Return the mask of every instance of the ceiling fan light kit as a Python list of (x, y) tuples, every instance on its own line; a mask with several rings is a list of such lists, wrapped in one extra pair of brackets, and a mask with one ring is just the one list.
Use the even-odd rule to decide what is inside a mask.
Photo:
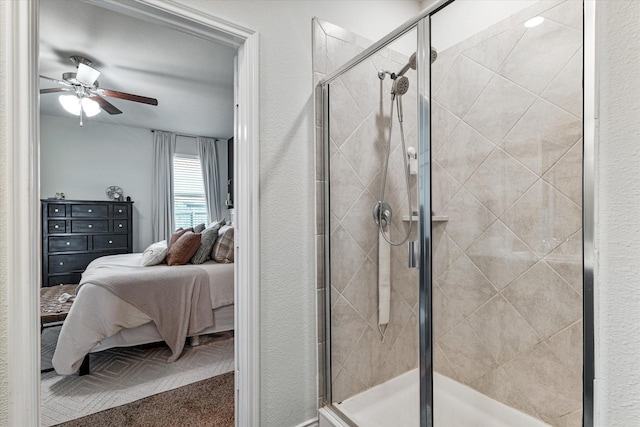
[(60, 95), (59, 101), (65, 110), (74, 115), (79, 116), (81, 115), (81, 109), (87, 117), (92, 117), (100, 113), (101, 109), (98, 103), (88, 98), (84, 97), (80, 98), (76, 95)]
[(122, 114), (120, 110), (103, 97), (110, 97), (157, 106), (157, 99), (106, 89), (99, 88), (98, 78), (101, 72), (90, 66), (92, 62), (83, 56), (74, 55), (69, 58), (77, 67), (77, 73), (70, 72), (64, 73), (61, 80), (41, 75), (40, 77), (55, 82), (62, 87), (41, 89), (40, 94), (60, 92), (72, 92), (76, 94), (63, 94), (58, 98), (64, 109), (70, 113), (80, 117), (80, 126), (83, 126), (83, 115), (93, 117), (103, 110), (110, 114)]

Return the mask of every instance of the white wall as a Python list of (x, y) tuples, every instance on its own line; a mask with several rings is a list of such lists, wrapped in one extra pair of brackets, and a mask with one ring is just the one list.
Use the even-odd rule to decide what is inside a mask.
[[(77, 118), (73, 117), (66, 118), (41, 115), (41, 198), (53, 197), (57, 192), (64, 192), (68, 200), (108, 200), (105, 191), (108, 186), (117, 185), (123, 189), (125, 197), (130, 196), (133, 201), (133, 252), (142, 252), (152, 241), (151, 206), (153, 143), (153, 135), (149, 129), (114, 125), (96, 122), (86, 119), (83, 127), (79, 127)], [(225, 216), (227, 210), (224, 205), (227, 189), (226, 183), (227, 171), (227, 147), (226, 140), (218, 142), (218, 157), (220, 177), (220, 201)], [(176, 152), (197, 156), (196, 138), (177, 137)]]
[(599, 293), (598, 314), (599, 361), (597, 365), (599, 382), (597, 387), (599, 416), (599, 426), (636, 426), (640, 416), (640, 115), (640, 1), (598, 1), (598, 53), (600, 60), (600, 125), (598, 149), (597, 245), (599, 249), (597, 288)]
[(138, 253), (151, 243), (151, 199), (152, 177), (152, 133), (147, 129), (110, 125), (85, 119), (84, 127), (80, 127), (76, 117), (65, 118), (41, 115), (41, 198), (53, 197), (58, 192), (64, 192), (68, 200), (108, 200), (105, 191), (108, 186), (116, 185), (122, 188), (125, 196), (130, 196), (133, 202), (133, 250)]
[(260, 211), (261, 221), (260, 256), (261, 364), (260, 427), (281, 427), (296, 426), (316, 416), (317, 396), (316, 367), (315, 233), (313, 80), (311, 58), (311, 38), (312, 18), (316, 16), (373, 40), (380, 38), (419, 11), (419, 3), (415, 1), (236, 1), (182, 0), (184, 4), (260, 32)]
[[(432, 44), (438, 51), (442, 51), (461, 42), (500, 21), (537, 2), (536, 0), (457, 0), (440, 10), (432, 17), (431, 24)], [(433, 2), (431, 1), (423, 1), (424, 8)]]
[[(182, 0), (186, 4), (259, 31), (261, 48), (261, 194), (261, 336), (261, 426), (295, 426), (315, 416), (315, 310), (313, 242), (314, 229), (313, 118), (311, 60), (311, 16), (317, 16), (372, 39), (381, 37), (399, 23), (409, 18), (418, 2), (380, 1), (371, 2), (353, 1), (246, 1), (230, 2)], [(640, 260), (637, 243), (640, 239), (640, 193), (639, 189), (640, 153), (638, 121), (640, 105), (640, 78), (636, 72), (640, 67), (638, 50), (640, 29), (640, 1), (613, 2), (599, 1), (600, 21), (597, 32), (601, 57), (601, 127), (600, 131), (598, 241), (601, 253), (597, 279), (600, 291), (599, 316), (599, 423), (601, 427), (635, 425), (640, 416), (640, 356), (640, 286), (638, 279)], [(6, 310), (0, 310), (0, 423), (5, 426), (9, 399), (7, 388)], [(11, 85), (6, 79), (5, 69), (10, 60), (2, 44), (0, 48), (0, 129), (4, 128), (7, 108), (6, 101)], [(7, 283), (6, 262), (8, 227), (4, 215), (0, 215), (0, 294), (5, 295), (12, 284)], [(0, 134), (0, 196), (6, 195), (8, 178), (5, 171), (14, 160), (6, 158), (6, 146), (11, 143), (3, 130)], [(6, 41), (11, 23), (6, 14), (5, 2), (0, 2), (0, 38)]]

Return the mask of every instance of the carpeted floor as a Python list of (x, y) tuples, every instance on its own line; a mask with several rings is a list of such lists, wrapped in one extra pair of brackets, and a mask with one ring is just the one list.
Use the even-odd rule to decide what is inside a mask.
[[(171, 364), (166, 362), (171, 352), (168, 347), (155, 345), (124, 348), (107, 350), (91, 355), (91, 374), (80, 377), (76, 375), (60, 376), (53, 372), (41, 373), (41, 415), (42, 427), (51, 426), (81, 418), (122, 405), (127, 405), (156, 394), (176, 389), (227, 373), (234, 370), (234, 341), (232, 332), (202, 337), (200, 346), (186, 347), (180, 358)], [(59, 328), (47, 328), (42, 334), (42, 350), (43, 368), (49, 364), (57, 339)], [(178, 425), (171, 421), (162, 425)], [(76, 424), (100, 426), (104, 424)], [(205, 403), (212, 404), (210, 400), (206, 398)], [(199, 424), (203, 425), (225, 425), (223, 424)], [(155, 424), (138, 424), (150, 426)]]
[(88, 426), (111, 427), (143, 427), (166, 426), (178, 427), (182, 426), (199, 427), (234, 427), (234, 373), (230, 372), (206, 380), (165, 392), (130, 403), (57, 425), (57, 427), (84, 427)]

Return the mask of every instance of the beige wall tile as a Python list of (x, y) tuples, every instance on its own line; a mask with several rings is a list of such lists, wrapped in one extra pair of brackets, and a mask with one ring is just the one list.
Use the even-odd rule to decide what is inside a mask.
[(464, 121), (495, 143), (499, 143), (534, 102), (536, 96), (499, 75), (494, 75), (485, 89), (464, 117)]
[(471, 384), (473, 388), (492, 398), (539, 419), (540, 417), (526, 395), (523, 394), (516, 386), (502, 366), (491, 371)]
[(378, 307), (377, 303), (378, 291), (378, 267), (367, 258), (361, 266), (347, 287), (342, 293), (344, 297), (370, 325), (377, 325), (378, 315)]
[(360, 111), (351, 95), (343, 83), (340, 79), (337, 79), (329, 85), (329, 91), (331, 100), (329, 117), (331, 138), (336, 143), (337, 147), (341, 146), (363, 120), (364, 116)]
[(385, 140), (378, 139), (374, 130), (367, 121), (364, 121), (354, 132), (341, 147), (342, 152), (360, 179), (363, 184), (367, 185), (376, 174), (380, 171), (384, 164), (384, 158), (383, 154), (387, 144)]
[(553, 167), (552, 166), (542, 178), (568, 197), (579, 206), (582, 206), (582, 175), (577, 173), (582, 167), (582, 139), (576, 142), (559, 161)]
[(440, 340), (440, 347), (461, 381), (466, 384), (470, 384), (479, 378), (485, 375), (497, 366), (489, 351), (469, 326), (466, 322), (462, 322)]
[(365, 259), (366, 255), (357, 243), (341, 225), (331, 234), (331, 283), (338, 291), (342, 292), (351, 280), (358, 269)]
[(540, 255), (544, 256), (553, 250), (581, 227), (582, 220), (581, 209), (565, 196), (543, 181), (539, 181), (528, 190), (526, 194), (504, 213), (501, 219), (504, 223), (508, 227), (530, 247)]
[(537, 262), (540, 258), (534, 253), (514, 234), (501, 222), (501, 221), (497, 221), (468, 248), (466, 253), (473, 262), (491, 282), (496, 289), (500, 290), (507, 286), (521, 274)]
[(582, 297), (570, 286), (552, 269), (543, 261), (541, 261), (516, 280), (512, 285), (501, 292), (543, 339), (547, 338), (581, 318), (582, 314)]
[(442, 290), (456, 307), (461, 314), (468, 316), (495, 295), (497, 291), (472, 262), (468, 259), (466, 255), (463, 255), (438, 278), (438, 282)]
[(578, 118), (546, 101), (539, 98), (507, 135), (502, 143), (501, 147), (508, 153), (528, 167), (540, 177), (565, 153), (582, 137), (582, 123)]
[(348, 359), (365, 329), (367, 328), (367, 323), (343, 297), (339, 297), (332, 309), (331, 314), (332, 318), (331, 329), (331, 351), (332, 363), (334, 362), (343, 365)]
[(529, 351), (521, 355), (504, 365), (505, 370), (515, 385), (529, 400), (539, 415), (545, 420), (551, 420), (580, 409), (582, 404), (582, 390), (581, 383), (552, 352), (545, 343), (541, 343)]
[(352, 353), (349, 359), (344, 365), (344, 369), (348, 371), (364, 385), (370, 387), (374, 384), (378, 376), (381, 360), (385, 351), (384, 345), (382, 341), (379, 331), (369, 326), (365, 330), (356, 345), (357, 350)]
[(341, 152), (337, 152), (331, 159), (330, 193), (330, 209), (337, 219), (341, 220), (362, 193), (365, 188), (350, 164)]
[(443, 338), (448, 332), (464, 320), (464, 317), (460, 314), (455, 306), (451, 301), (444, 293), (437, 282), (435, 282), (432, 287), (432, 314), (433, 340), (436, 342)]
[(582, 84), (583, 53), (581, 48), (571, 59), (568, 63), (541, 95), (544, 98), (578, 117), (582, 117), (582, 107), (583, 101)]
[(431, 114), (432, 121), (431, 134), (431, 143), (432, 157), (434, 157), (444, 145), (451, 133), (459, 123), (460, 119), (437, 102), (433, 100), (431, 104), (432, 109)]
[(376, 202), (366, 190), (360, 196), (355, 203), (341, 221), (342, 225), (356, 241), (367, 254), (377, 242), (379, 233), (378, 226), (374, 221), (373, 214), (373, 208)]
[(443, 168), (460, 183), (464, 183), (495, 147), (492, 143), (464, 122), (461, 122), (451, 134), (444, 147), (439, 152), (436, 159)]
[(546, 18), (571, 27), (579, 31), (582, 31), (583, 25), (583, 16), (582, 3), (579, 1), (565, 1), (559, 5), (544, 12), (542, 16)]
[(518, 42), (526, 30), (524, 26), (519, 26), (512, 29), (502, 32), (495, 36), (471, 48), (464, 51), (463, 55), (472, 59), (484, 66), (492, 70), (496, 71), (500, 66)]
[(332, 399), (334, 403), (338, 403), (368, 388), (363, 384), (354, 376), (345, 369), (342, 369), (332, 384)]
[(540, 25), (528, 29), (499, 69), (501, 75), (537, 94), (541, 93), (543, 89), (547, 86), (582, 45), (582, 36), (580, 32), (554, 22), (547, 20)]
[(477, 199), (495, 215), (499, 216), (514, 202), (525, 193), (528, 188), (539, 178), (502, 150), (497, 147), (488, 157), (465, 184), (465, 188), (471, 192)]
[(438, 102), (450, 111), (459, 117), (463, 117), (473, 103), (489, 81), (493, 73), (489, 70), (475, 62), (465, 57), (459, 56), (447, 73), (444, 81), (433, 97)]
[(571, 285), (581, 296), (583, 292), (583, 271), (582, 248), (582, 228), (555, 249), (555, 250), (545, 257), (545, 261)]
[(433, 253), (432, 268), (432, 277), (435, 279), (439, 277), (449, 266), (455, 262), (462, 253), (458, 246), (449, 237), (444, 231), (444, 225), (440, 224), (433, 227), (432, 236), (432, 249)]
[(490, 300), (467, 318), (468, 323), (485, 345), (496, 361), (500, 364), (504, 363), (538, 343), (539, 339), (536, 333), (514, 308), (499, 294)]
[(469, 192), (462, 188), (445, 207), (442, 214), (447, 215), (449, 219), (445, 228), (449, 236), (460, 248), (464, 250), (470, 246), (478, 237), (488, 229), (491, 224), (495, 221), (496, 217), (469, 193)]

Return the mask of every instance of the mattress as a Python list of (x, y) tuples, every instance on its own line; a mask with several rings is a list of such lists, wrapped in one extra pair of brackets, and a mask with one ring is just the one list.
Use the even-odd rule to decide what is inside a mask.
[[(79, 288), (76, 299), (70, 310), (61, 330), (52, 362), (55, 369), (59, 374), (69, 375), (77, 371), (85, 355), (90, 352), (95, 352), (118, 346), (131, 346), (163, 340), (149, 316), (104, 288), (87, 282)], [(212, 260), (198, 266), (209, 275), (210, 294), (214, 315), (214, 325), (196, 334), (200, 334), (233, 329), (232, 319), (234, 296), (234, 264), (219, 264)], [(139, 266), (142, 255), (138, 253), (108, 256), (96, 259), (86, 269), (90, 269), (106, 263), (113, 265)], [(162, 266), (158, 268), (181, 268)], [(155, 267), (139, 267), (146, 269)]]

